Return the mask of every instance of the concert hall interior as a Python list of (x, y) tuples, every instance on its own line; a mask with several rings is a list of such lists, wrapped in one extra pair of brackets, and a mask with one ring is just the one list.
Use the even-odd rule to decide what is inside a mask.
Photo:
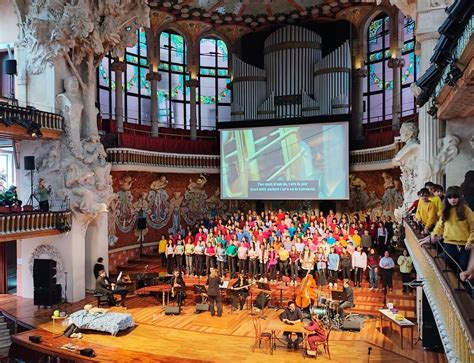
[(327, 362), (474, 362), (474, 124), (474, 0), (0, 0), (0, 362), (274, 362), (313, 360)]

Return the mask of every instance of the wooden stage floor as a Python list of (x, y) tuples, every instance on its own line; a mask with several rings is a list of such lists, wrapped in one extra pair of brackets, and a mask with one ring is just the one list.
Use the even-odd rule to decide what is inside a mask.
[[(115, 337), (110, 335), (90, 332), (83, 334), (83, 340), (71, 339), (71, 343), (86, 346), (88, 342), (106, 347), (108, 351), (116, 349), (117, 362), (122, 352), (132, 355), (137, 362), (145, 362), (154, 361), (149, 357), (155, 354), (160, 362), (167, 358), (177, 362), (191, 359), (209, 362), (291, 362), (303, 360), (302, 351), (297, 352), (287, 351), (285, 347), (278, 347), (273, 356), (266, 354), (263, 349), (251, 350), (254, 340), (254, 330), (249, 310), (238, 311), (231, 314), (229, 305), (224, 305), (224, 317), (211, 317), (209, 313), (195, 314), (193, 304), (189, 301), (180, 316), (165, 316), (160, 303), (154, 297), (132, 297), (127, 300), (127, 310), (117, 307), (110, 310), (130, 313), (135, 321), (136, 327)], [(425, 352), (419, 342), (413, 350), (405, 345), (403, 351), (399, 346), (400, 336), (395, 332), (389, 336), (381, 333), (379, 329), (379, 318), (365, 321), (361, 332), (333, 331), (330, 338), (331, 360), (325, 355), (318, 356), (318, 361), (338, 363), (357, 362), (368, 362), (368, 348), (372, 347), (370, 362), (446, 362), (444, 354)], [(36, 309), (32, 300), (9, 295), (0, 295), (0, 310), (14, 316), (20, 321), (45, 330), (52, 331), (52, 309)], [(84, 300), (71, 304), (67, 308), (68, 313), (81, 309), (85, 303), (95, 304), (95, 299), (91, 295)], [(282, 310), (268, 309), (267, 319), (262, 321), (262, 329), (272, 319), (277, 319)]]

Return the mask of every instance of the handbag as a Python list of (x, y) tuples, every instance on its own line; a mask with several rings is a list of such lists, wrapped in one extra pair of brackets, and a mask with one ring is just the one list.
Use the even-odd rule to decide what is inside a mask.
[(95, 351), (91, 348), (84, 348), (80, 350), (80, 355), (86, 356), (89, 357), (94, 357), (96, 356)]
[(73, 323), (74, 324), (69, 325), (64, 332), (63, 335), (69, 338), (72, 334), (77, 332), (78, 331), (78, 327)]

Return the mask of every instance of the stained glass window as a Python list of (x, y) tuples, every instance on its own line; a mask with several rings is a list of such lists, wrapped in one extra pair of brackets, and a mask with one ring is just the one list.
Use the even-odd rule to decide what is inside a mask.
[[(393, 71), (388, 66), (388, 61), (391, 57), (390, 44), (390, 27), (389, 17), (384, 14), (382, 14), (372, 21), (369, 27), (367, 36), (368, 48), (367, 60), (368, 75), (366, 84), (364, 86), (364, 100), (365, 106), (363, 119), (365, 123), (386, 120), (392, 118), (393, 85)], [(416, 75), (418, 67), (418, 59), (414, 53), (415, 42), (414, 33), (414, 21), (406, 17), (404, 19), (404, 45), (402, 49), (402, 56), (405, 61), (405, 64), (401, 72), (401, 117), (412, 115), (417, 112), (414, 101), (414, 97), (409, 88), (411, 84), (416, 80)]]
[(371, 22), (368, 30), (367, 37), (368, 50), (367, 61), (368, 74), (367, 83), (364, 88), (364, 100), (365, 104), (364, 111), (364, 123), (383, 121), (392, 117), (392, 102), (393, 92), (392, 71), (388, 66), (388, 61), (391, 55), (390, 48), (390, 20), (387, 15), (381, 14)]
[(228, 67), (228, 53), (227, 48), (224, 42), (220, 40), (211, 38), (206, 38), (201, 40), (200, 45), (200, 71), (199, 78), (200, 82), (199, 93), (199, 124), (202, 129), (214, 128), (217, 121), (230, 121), (230, 90), (226, 87), (230, 81), (230, 77)]
[[(190, 100), (189, 89), (184, 85), (189, 76), (186, 65), (187, 55), (187, 49), (183, 36), (169, 32), (161, 32), (160, 37), (160, 59), (159, 72), (161, 76), (157, 89), (158, 107), (158, 119), (161, 126), (176, 127), (189, 129), (189, 104)], [(202, 129), (214, 129), (218, 120), (225, 121), (230, 119), (230, 92), (227, 88), (230, 78), (228, 66), (228, 53), (224, 42), (219, 39), (201, 39), (201, 67), (199, 76), (200, 84), (198, 91), (198, 127)], [(151, 94), (150, 83), (145, 79), (149, 69), (147, 57), (147, 46), (145, 32), (139, 30), (137, 45), (126, 49), (125, 61), (127, 65), (126, 70), (123, 75), (124, 88), (124, 113), (126, 122), (139, 123), (149, 125), (151, 121)], [(115, 80), (114, 73), (109, 69), (113, 61), (110, 57), (104, 57), (99, 67), (98, 74), (98, 101), (104, 118), (114, 118), (115, 110)]]

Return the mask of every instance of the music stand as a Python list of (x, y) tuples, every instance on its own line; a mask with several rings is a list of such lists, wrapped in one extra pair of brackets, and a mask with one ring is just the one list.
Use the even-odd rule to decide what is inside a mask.
[(344, 292), (340, 291), (333, 291), (335, 290), (331, 291), (331, 298), (334, 302), (334, 300), (338, 301), (345, 300), (347, 299), (347, 295)]
[(205, 285), (199, 284), (195, 284), (193, 287), (193, 291), (197, 294), (201, 296), (201, 304), (207, 303), (206, 302), (207, 298), (202, 294), (206, 294), (207, 292)]
[(269, 284), (268, 283), (256, 282), (258, 288), (262, 290), (269, 291), (271, 291), (271, 288)]

